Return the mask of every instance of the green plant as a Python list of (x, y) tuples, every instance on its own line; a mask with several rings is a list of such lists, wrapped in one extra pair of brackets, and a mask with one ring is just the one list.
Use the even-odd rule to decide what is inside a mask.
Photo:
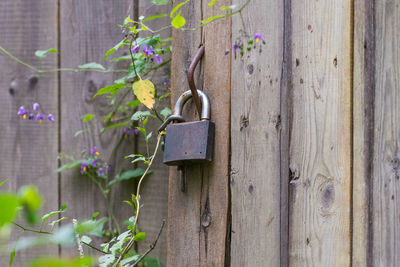
[[(186, 0), (176, 5), (169, 14), (159, 14), (147, 17), (141, 16), (136, 20), (129, 17), (124, 18), (121, 28), (122, 38), (105, 53), (104, 60), (112, 63), (108, 69), (98, 62), (86, 63), (73, 68), (44, 69), (33, 66), (16, 57), (0, 45), (0, 50), (11, 58), (39, 75), (49, 72), (65, 71), (78, 72), (90, 71), (105, 73), (118, 73), (122, 75), (114, 83), (100, 89), (92, 98), (104, 97), (108, 100), (109, 112), (104, 118), (99, 118), (92, 114), (86, 114), (82, 118), (87, 127), (76, 132), (74, 137), (78, 137), (83, 133), (93, 134), (93, 121), (102, 120), (106, 126), (97, 134), (102, 134), (111, 129), (121, 128), (121, 135), (109, 157), (113, 158), (125, 138), (130, 135), (143, 135), (145, 154), (131, 154), (126, 156), (135, 166), (128, 170), (117, 170), (113, 177), (108, 170), (110, 160), (106, 161), (96, 146), (78, 156), (61, 153), (59, 158), (69, 161), (56, 170), (60, 172), (70, 169), (79, 168), (81, 174), (96, 185), (107, 203), (107, 217), (97, 219), (98, 213), (94, 213), (91, 219), (84, 221), (76, 221), (72, 224), (66, 224), (54, 231), (52, 227), (67, 218), (59, 216), (66, 211), (66, 206), (42, 216), (42, 225), (39, 229), (31, 229), (15, 223), (19, 210), (23, 210), (27, 223), (31, 223), (37, 220), (41, 199), (35, 187), (24, 187), (18, 194), (0, 192), (0, 229), (13, 224), (24, 232), (29, 231), (39, 234), (38, 237), (19, 240), (12, 246), (10, 266), (18, 250), (45, 243), (50, 243), (60, 245), (77, 244), (80, 258), (69, 260), (49, 258), (39, 258), (32, 262), (31, 266), (89, 266), (94, 263), (92, 259), (84, 256), (81, 246), (85, 245), (103, 254), (98, 258), (99, 266), (135, 266), (139, 264), (146, 266), (163, 266), (159, 261), (147, 255), (154, 249), (165, 224), (165, 220), (161, 225), (159, 234), (149, 248), (143, 254), (134, 250), (134, 244), (143, 241), (146, 237), (146, 233), (142, 232), (138, 224), (141, 208), (141, 191), (142, 182), (150, 172), (151, 167), (158, 150), (163, 132), (158, 134), (154, 154), (150, 153), (149, 141), (154, 138), (153, 133), (148, 127), (149, 120), (157, 120), (161, 124), (171, 113), (171, 109), (167, 107), (160, 110), (160, 104), (167, 99), (170, 93), (161, 94), (156, 85), (151, 81), (152, 73), (170, 62), (171, 44), (172, 38), (161, 38), (160, 32), (173, 28), (185, 31), (197, 30), (217, 20), (239, 15), (250, 2), (249, 0), (239, 7), (235, 5), (217, 7), (218, 0), (209, 1), (208, 6), (213, 9), (213, 13), (221, 13), (200, 21), (198, 26), (191, 28), (185, 28), (186, 22), (182, 9), (191, 0)], [(138, 179), (137, 192), (124, 202), (133, 208), (126, 231), (124, 231), (114, 214), (110, 194), (115, 184), (128, 179)], [(242, 37), (247, 39), (246, 49), (241, 39), (236, 40), (231, 51), (241, 55), (264, 44), (263, 35), (255, 33), (253, 37), (246, 33), (243, 26)], [(20, 106), (17, 114), (22, 118), (41, 123), (46, 119), (44, 113), (39, 111), (40, 104), (34, 103), (32, 112)], [(149, 28), (148, 22), (162, 18), (170, 19), (166, 25), (158, 29)], [(59, 51), (53, 48), (45, 50), (38, 50), (35, 54), (40, 60)], [(93, 236), (110, 238), (100, 248), (91, 244)], [(51, 232), (42, 231), (43, 224), (54, 216), (58, 218), (51, 223)], [(168, 5), (170, 0), (149, 0), (156, 5)], [(114, 69), (117, 62), (126, 62), (127, 69)], [(116, 56), (119, 50), (128, 50), (130, 54), (123, 56)], [(48, 114), (47, 118), (51, 123), (56, 120), (52, 114)], [(164, 77), (164, 86), (168, 84), (170, 77)], [(146, 33), (148, 37), (143, 37), (141, 33)], [(139, 163), (143, 167), (135, 167)]]

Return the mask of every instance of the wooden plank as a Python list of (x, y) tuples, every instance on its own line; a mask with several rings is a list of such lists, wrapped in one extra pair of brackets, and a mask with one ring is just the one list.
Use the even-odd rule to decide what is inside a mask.
[[(0, 85), (3, 90), (0, 91), (0, 104), (2, 111), (0, 115), (1, 126), (0, 131), (0, 180), (9, 179), (3, 187), (8, 190), (17, 191), (22, 185), (33, 184), (37, 186), (46, 201), (42, 209), (45, 212), (58, 209), (58, 184), (56, 171), (57, 167), (58, 141), (58, 82), (56, 73), (50, 73), (39, 76), (24, 66), (12, 60), (0, 51)], [(33, 2), (6, 0), (0, 2), (0, 32), (1, 38), (0, 45), (19, 58), (35, 66), (39, 66), (39, 60), (34, 55), (35, 50), (57, 47), (57, 2), (50, 0), (41, 0)], [(32, 105), (35, 101), (39, 103), (45, 111), (54, 114), (57, 122), (53, 124), (48, 122), (38, 123), (21, 119), (16, 115), (19, 105), (32, 110)], [(18, 252), (13, 266), (23, 266), (31, 259), (39, 255), (57, 255), (58, 248), (52, 245)], [(42, 63), (43, 68), (57, 68), (57, 56), (49, 55)], [(9, 255), (3, 255), (0, 260), (4, 265), (8, 265)], [(13, 235), (13, 240), (21, 231), (16, 229)], [(28, 232), (23, 236), (29, 236)]]
[[(97, 146), (100, 152), (100, 157), (109, 162), (112, 166), (110, 170), (112, 176), (121, 166), (130, 167), (129, 161), (123, 159), (123, 156), (134, 151), (134, 139), (124, 140), (116, 154), (111, 155), (115, 145), (122, 136), (122, 128), (111, 130), (100, 136), (96, 133), (104, 127), (103, 118), (109, 111), (107, 98), (100, 97), (93, 100), (93, 96), (100, 88), (112, 84), (115, 79), (122, 76), (94, 72), (76, 73), (62, 72), (61, 77), (61, 105), (62, 111), (61, 140), (61, 150), (69, 154), (73, 152), (79, 157), (81, 151)], [(69, 0), (60, 2), (61, 26), (61, 67), (75, 67), (81, 64), (93, 61), (103, 63), (105, 51), (112, 47), (123, 38), (119, 27), (125, 16), (132, 12), (132, 2), (114, 1), (77, 1)], [(107, 216), (105, 201), (102, 195), (92, 182), (79, 174), (79, 170), (66, 172), (61, 174), (61, 201), (69, 206), (69, 217), (81, 219), (90, 218), (95, 211), (100, 212), (99, 217)], [(112, 197), (114, 210), (119, 221), (129, 218), (132, 214), (131, 208), (127, 205), (121, 205), (122, 201), (130, 198), (130, 194), (135, 191), (135, 183), (131, 181), (114, 187)], [(88, 113), (93, 113), (96, 117), (94, 134), (85, 133), (75, 138), (74, 133), (79, 130), (83, 129), (88, 126), (82, 122), (82, 116)], [(76, 251), (63, 249), (62, 254), (76, 254)]]
[[(247, 40), (252, 37), (254, 33), (262, 33), (267, 44), (257, 43), (257, 49), (240, 56), (238, 51), (232, 54), (232, 74), (231, 155), (231, 177), (230, 181), (232, 210), (231, 250), (231, 266), (264, 266), (268, 261), (268, 266), (285, 266), (285, 256), (281, 256), (281, 246), (286, 242), (280, 238), (288, 234), (284, 226), (288, 217), (281, 218), (281, 201), (280, 187), (287, 191), (287, 185), (281, 177), (281, 165), (280, 161), (281, 153), (281, 94), (285, 91), (284, 62), (284, 1), (269, 1), (255, 0), (248, 5), (242, 14), (245, 28), (249, 36), (245, 37), (239, 30), (244, 28), (240, 17), (234, 17), (232, 26), (233, 42), (242, 41), (247, 48)], [(239, 6), (247, 1), (235, 1)], [(286, 200), (282, 199), (283, 204)]]
[[(188, 89), (185, 71), (188, 67), (202, 40), (205, 45), (205, 58), (201, 65), (204, 75), (200, 83), (201, 71), (196, 73), (198, 88), (203, 89), (211, 98), (212, 121), (216, 123), (216, 130), (214, 154), (214, 160), (210, 166), (200, 166), (196, 165), (186, 168), (187, 184), (187, 193), (180, 192), (180, 184), (175, 167), (170, 168), (169, 193), (168, 228), (168, 251), (167, 266), (225, 266), (225, 246), (227, 227), (228, 199), (228, 176), (229, 142), (230, 100), (230, 57), (225, 56), (224, 52), (230, 48), (230, 20), (220, 20), (202, 31), (185, 31), (173, 30), (172, 95), (172, 104), (181, 93)], [(203, 12), (204, 18), (210, 17), (212, 12), (205, 2), (203, 7), (199, 1), (191, 1), (183, 7), (182, 14), (186, 19), (187, 25), (184, 27), (193, 27), (199, 25)], [(198, 118), (193, 105), (184, 112), (186, 119)], [(230, 1), (224, 1), (223, 5), (228, 5)]]
[(353, 217), (352, 242), (352, 266), (367, 266), (368, 263), (372, 264), (373, 255), (371, 250), (372, 246), (372, 228), (370, 223), (372, 208), (372, 166), (374, 146), (373, 144), (374, 136), (374, 113), (375, 77), (375, 44), (374, 13), (374, 1), (355, 1), (354, 16), (354, 77), (353, 86), (354, 90), (353, 101), (353, 189), (352, 197), (353, 201)]
[[(146, 232), (146, 240), (140, 243), (138, 250), (144, 252), (154, 240), (158, 233), (163, 220), (168, 218), (168, 174), (169, 170), (167, 166), (162, 163), (162, 150), (156, 158), (152, 166), (152, 174), (144, 181), (141, 193), (143, 207), (139, 219), (139, 226), (142, 231)], [(146, 0), (140, 0), (139, 5), (139, 16), (149, 17), (158, 14), (169, 14), (171, 7), (170, 5), (157, 6)], [(163, 83), (164, 78), (169, 77), (170, 63), (151, 75), (151, 79), (156, 86), (158, 95), (166, 94), (169, 90), (169, 84), (165, 85)], [(159, 258), (161, 262), (166, 263), (167, 253), (167, 231), (165, 227), (155, 248), (149, 256)], [(154, 151), (157, 135), (157, 130), (161, 122), (157, 119), (150, 120), (146, 126), (148, 130), (153, 132), (153, 137), (149, 143), (150, 151)], [(169, 22), (169, 17), (150, 21), (145, 24), (154, 30), (162, 28)], [(138, 142), (138, 153), (145, 154), (144, 139), (139, 135)], [(171, 30), (169, 29), (160, 33), (163, 39), (171, 36)], [(159, 110), (169, 105), (169, 100), (165, 99), (163, 104), (159, 105)], [(171, 56), (166, 54), (162, 59), (167, 60)]]
[(400, 71), (399, 67), (400, 57), (399, 43), (400, 13), (400, 1), (375, 1), (373, 14), (375, 35), (374, 57), (375, 61), (374, 70), (375, 78), (373, 86), (375, 92), (372, 96), (375, 106), (373, 127), (374, 131), (372, 139), (373, 145), (373, 154), (368, 160), (373, 164), (372, 169), (373, 179), (371, 193), (372, 191), (372, 236), (370, 241), (372, 257), (370, 265), (379, 266), (396, 266), (400, 260), (400, 238), (399, 223), (400, 213), (399, 209), (400, 193), (399, 181), (400, 177), (399, 171), (400, 121), (400, 102), (399, 83)]
[(351, 1), (339, 1), (331, 2), (307, 1), (291, 1), (292, 61), (293, 86), (290, 93), (290, 102), (293, 106), (291, 126), (290, 151), (289, 164), (290, 168), (289, 221), (289, 265), (294, 266), (350, 266), (350, 204), (351, 182), (351, 58)]

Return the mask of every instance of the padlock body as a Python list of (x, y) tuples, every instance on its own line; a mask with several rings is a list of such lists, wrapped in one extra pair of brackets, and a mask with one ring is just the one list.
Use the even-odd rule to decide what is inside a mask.
[(212, 157), (214, 144), (215, 128), (215, 124), (207, 120), (199, 121), (180, 123), (169, 124), (166, 129), (164, 153), (164, 163), (168, 165), (182, 165), (188, 163), (204, 163), (212, 161)]

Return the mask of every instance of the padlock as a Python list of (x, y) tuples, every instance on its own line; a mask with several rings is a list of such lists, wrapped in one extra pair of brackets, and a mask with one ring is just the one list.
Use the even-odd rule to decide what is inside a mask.
[[(166, 126), (166, 131), (164, 149), (164, 158), (163, 162), (168, 165), (183, 165), (189, 163), (204, 163), (211, 162), (213, 153), (215, 129), (215, 124), (210, 121), (211, 108), (209, 99), (205, 93), (197, 89), (202, 105), (201, 120), (199, 121), (186, 122), (182, 116), (183, 107), (187, 100), (192, 97), (192, 93), (189, 89), (179, 97), (175, 105), (174, 114), (169, 117), (158, 130), (162, 131)], [(178, 123), (168, 124), (174, 121)]]

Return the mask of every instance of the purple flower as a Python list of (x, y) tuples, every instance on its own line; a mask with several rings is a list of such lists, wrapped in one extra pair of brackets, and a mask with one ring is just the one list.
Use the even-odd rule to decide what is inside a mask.
[(163, 60), (161, 56), (157, 54), (155, 57), (157, 64), (159, 64), (163, 62)]
[(33, 105), (33, 109), (34, 111), (38, 111), (39, 109), (39, 104), (38, 103), (34, 103)]
[(154, 54), (154, 51), (152, 46), (150, 46), (144, 45), (143, 47), (143, 51), (145, 54), (147, 58), (148, 56)]
[(55, 120), (54, 121), (54, 116), (52, 114), (48, 114), (48, 119), (50, 122), (54, 122)]
[(107, 165), (105, 168), (105, 174), (108, 174), (109, 170), (109, 167), (112, 165)]
[(94, 156), (98, 156), (99, 154), (99, 153), (96, 146), (94, 146), (91, 150), (91, 155)]
[(38, 115), (37, 113), (36, 120), (37, 121), (39, 121), (39, 123), (42, 123), (45, 118), (45, 115), (40, 113)]
[(25, 119), (26, 118), (29, 111), (27, 110), (22, 106), (20, 107), (19, 108), (17, 114), (17, 115), (21, 116)]
[(35, 117), (34, 114), (30, 113), (32, 114), (29, 114), (28, 119), (30, 120), (34, 120)]
[(255, 33), (253, 37), (256, 43), (258, 43), (258, 42), (263, 40), (264, 34), (261, 34)]
[(131, 130), (128, 128), (124, 128), (123, 131), (123, 136), (125, 139), (129, 136), (131, 135)]
[(152, 61), (150, 62), (154, 62), (154, 58), (149, 59)]
[(134, 45), (136, 46), (132, 47), (132, 53), (137, 53), (140, 49), (140, 45)]
[(235, 44), (232, 46), (232, 50), (235, 51), (239, 49), (240, 49), (240, 45), (236, 44)]
[(135, 135), (138, 135), (140, 131), (136, 128), (134, 130)]
[(168, 77), (164, 77), (163, 79), (163, 83), (162, 81), (163, 85), (166, 85), (170, 83), (170, 79)]
[(88, 163), (87, 162), (83, 162), (82, 164), (81, 162), (81, 172), (80, 170), (81, 174), (84, 174), (86, 172), (88, 165)]
[(163, 48), (161, 48), (161, 53), (164, 54), (165, 52)]
[(96, 159), (93, 159), (91, 163), (91, 164), (95, 169), (97, 167), (97, 163)]
[(99, 176), (103, 176), (104, 175), (104, 171), (102, 167), (101, 166), (98, 170), (98, 174)]
[(224, 53), (224, 55), (228, 55), (229, 53), (229, 51), (227, 49)]

